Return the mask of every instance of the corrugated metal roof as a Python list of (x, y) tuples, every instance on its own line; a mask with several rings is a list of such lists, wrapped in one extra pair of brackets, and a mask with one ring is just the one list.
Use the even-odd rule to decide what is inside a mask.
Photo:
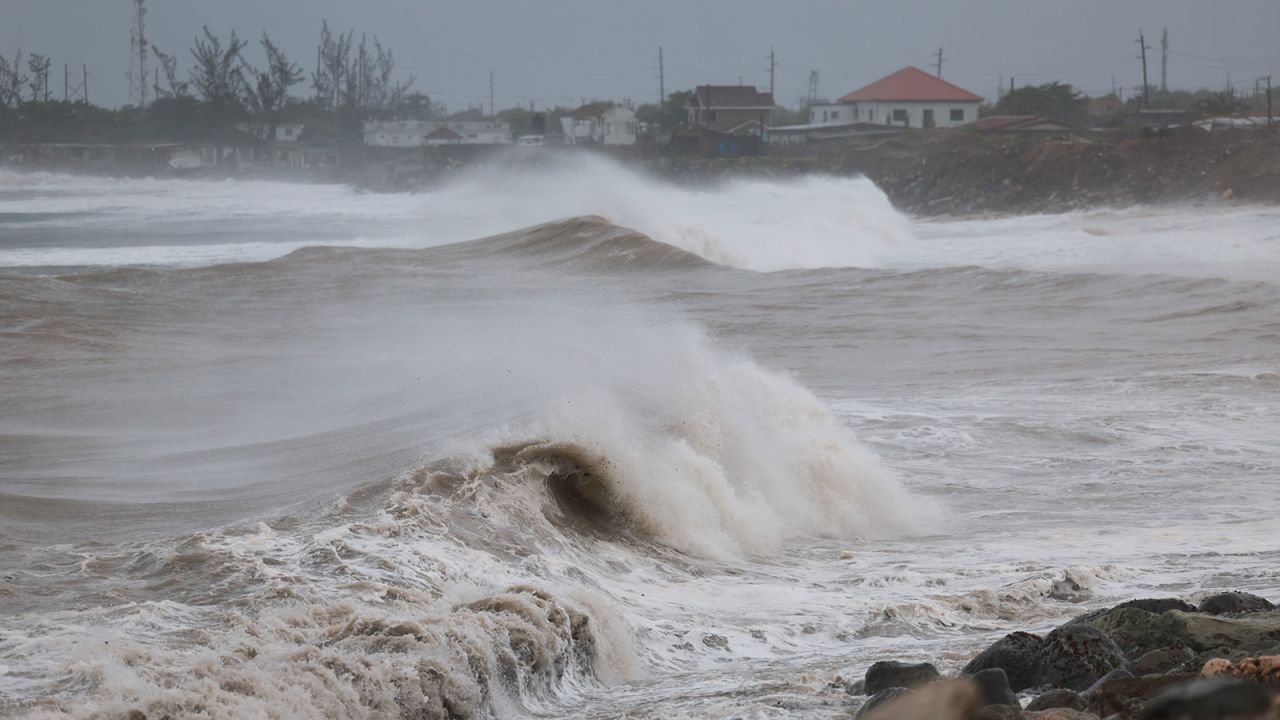
[(981, 102), (981, 97), (914, 67), (907, 67), (840, 98), (840, 102), (908, 101)]

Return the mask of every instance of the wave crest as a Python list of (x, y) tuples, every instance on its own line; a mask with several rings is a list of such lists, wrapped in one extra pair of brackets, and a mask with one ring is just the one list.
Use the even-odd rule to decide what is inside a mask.
[(930, 514), (853, 435), (818, 398), (790, 378), (715, 349), (699, 332), (684, 328), (678, 340), (670, 337), (660, 365), (613, 387), (585, 389), (554, 404), (542, 417), (507, 428), (471, 454), (430, 464), (418, 474), (432, 492), (460, 501), (459, 513), (484, 512), (484, 525), (516, 535), (554, 536), (560, 527), (624, 535), (702, 557), (726, 558), (768, 554), (790, 537), (813, 535), (846, 538), (885, 537), (917, 532)]

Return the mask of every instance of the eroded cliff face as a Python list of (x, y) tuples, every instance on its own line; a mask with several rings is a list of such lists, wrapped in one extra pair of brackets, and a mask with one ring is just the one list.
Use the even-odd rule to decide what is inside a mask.
[(1042, 137), (1011, 134), (983, 134), (966, 130), (917, 133), (894, 137), (874, 145), (843, 147), (818, 163), (821, 167), (840, 174), (861, 173), (876, 182), (900, 208), (920, 214), (960, 214), (994, 212), (1051, 212), (1087, 207), (1212, 200), (1280, 202), (1280, 127), (1274, 130), (1205, 131), (1191, 128), (1163, 136), (1141, 137), (1100, 134)]

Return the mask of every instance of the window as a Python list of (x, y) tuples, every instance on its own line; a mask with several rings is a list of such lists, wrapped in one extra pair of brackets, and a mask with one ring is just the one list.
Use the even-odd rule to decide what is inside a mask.
[(839, 118), (839, 111), (834, 109), (831, 113), (831, 120), (835, 120)]
[(909, 122), (907, 109), (894, 109), (892, 112), (892, 118), (894, 123), (900, 122), (905, 124)]
[(858, 120), (860, 115), (860, 110), (856, 105), (854, 108), (854, 114), (853, 118), (854, 120)]
[(709, 110), (706, 114), (706, 122), (713, 123), (717, 121), (717, 114), (715, 110)]
[(950, 122), (963, 122), (965, 119), (965, 113), (964, 109), (952, 109), (950, 112)]

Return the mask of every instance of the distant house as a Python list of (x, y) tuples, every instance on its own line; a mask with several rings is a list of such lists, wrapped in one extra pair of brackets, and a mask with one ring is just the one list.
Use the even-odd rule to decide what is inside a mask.
[(842, 97), (837, 102), (810, 106), (810, 124), (833, 124), (866, 123), (912, 128), (938, 128), (955, 127), (975, 122), (982, 97), (914, 67), (907, 67)]
[(639, 124), (634, 112), (626, 107), (602, 103), (590, 103), (561, 118), (561, 127), (567, 144), (635, 145), (639, 136)]
[(1090, 115), (1101, 116), (1107, 116), (1117, 114), (1123, 110), (1123, 103), (1115, 93), (1100, 97), (1087, 99), (1087, 111)]
[(1069, 132), (1073, 129), (1068, 125), (1038, 116), (987, 116), (972, 124), (976, 130), (990, 132), (1020, 132), (1049, 133)]
[(305, 126), (300, 123), (281, 123), (276, 126), (274, 141), (278, 142), (299, 142), (303, 133)]
[[(509, 123), (493, 120), (463, 121), (430, 121), (397, 120), (393, 121), (369, 121), (364, 123), (363, 134), (365, 147), (418, 147), (428, 144), (440, 144), (446, 142), (453, 144), (508, 144), (512, 141)], [(451, 132), (436, 136), (434, 141), (428, 137), (442, 128)]]
[(752, 135), (761, 138), (771, 125), (771, 119), (775, 104), (771, 93), (760, 92), (753, 86), (722, 86), (704, 85), (696, 88), (687, 105), (688, 127), (738, 135)]
[(439, 127), (427, 133), (424, 137), (424, 142), (429, 145), (452, 144), (461, 144), (465, 139), (463, 135), (447, 127)]

